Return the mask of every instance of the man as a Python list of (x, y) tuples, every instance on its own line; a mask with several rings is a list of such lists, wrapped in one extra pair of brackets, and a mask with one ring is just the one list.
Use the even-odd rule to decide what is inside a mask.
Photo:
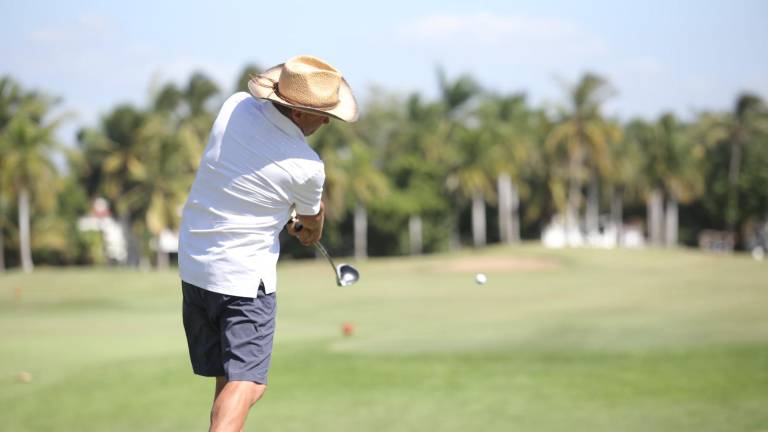
[[(321, 198), (325, 176), (323, 163), (305, 140), (333, 117), (351, 123), (358, 119), (358, 107), (351, 90), (339, 71), (316, 57), (299, 55), (251, 79), (248, 93), (236, 93), (225, 102), (215, 121), (182, 217), (180, 232), (179, 263), (183, 295), (183, 320), (194, 374), (216, 377), (215, 393), (210, 422), (210, 431), (238, 431), (242, 429), (249, 409), (265, 392), (271, 356), (276, 307), (276, 264), (279, 253), (279, 233), (284, 227), (305, 246), (320, 240), (323, 231), (324, 213)], [(300, 231), (293, 229), (293, 211), (303, 227)]]

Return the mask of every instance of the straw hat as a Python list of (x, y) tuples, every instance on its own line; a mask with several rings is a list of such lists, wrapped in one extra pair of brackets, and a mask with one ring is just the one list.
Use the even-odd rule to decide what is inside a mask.
[(251, 94), (256, 98), (269, 100), (283, 105), (306, 111), (332, 116), (347, 122), (353, 122), (357, 120), (359, 115), (357, 103), (348, 84), (337, 69), (318, 58), (306, 55), (302, 55), (289, 59), (285, 63), (272, 67), (262, 74), (252, 77), (248, 84)]

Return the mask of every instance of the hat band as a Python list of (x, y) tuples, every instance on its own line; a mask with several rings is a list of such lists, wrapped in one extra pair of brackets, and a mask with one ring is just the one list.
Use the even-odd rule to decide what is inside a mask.
[[(319, 104), (310, 106), (298, 101), (294, 100), (280, 92), (279, 87), (279, 82), (271, 78), (260, 75), (255, 77), (256, 84), (260, 86), (271, 90), (274, 95), (283, 100), (291, 104), (301, 107), (322, 110), (329, 110), (334, 108), (340, 104), (340, 100), (330, 104)], [(268, 83), (264, 83), (265, 79)]]

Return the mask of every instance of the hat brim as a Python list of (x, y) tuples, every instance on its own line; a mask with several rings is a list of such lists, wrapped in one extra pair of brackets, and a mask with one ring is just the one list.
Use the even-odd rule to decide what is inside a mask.
[(256, 78), (261, 77), (273, 82), (278, 82), (284, 64), (280, 64), (269, 69), (263, 73), (251, 79), (248, 83), (248, 87), (252, 95), (257, 98), (271, 101), (286, 106), (313, 113), (332, 116), (346, 122), (356, 122), (359, 116), (359, 111), (357, 102), (347, 81), (342, 76), (339, 91), (339, 103), (334, 107), (330, 109), (319, 109), (295, 104), (283, 99), (271, 88), (260, 85), (255, 82)]

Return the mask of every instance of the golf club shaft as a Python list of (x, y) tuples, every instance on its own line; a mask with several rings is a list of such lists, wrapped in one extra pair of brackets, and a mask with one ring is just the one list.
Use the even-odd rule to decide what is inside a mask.
[[(332, 258), (324, 246), (318, 241), (314, 243), (313, 242), (313, 246), (325, 257), (332, 267), (337, 283), (340, 284), (340, 277), (336, 266)], [(293, 219), (294, 225), (294, 230), (297, 232), (301, 231), (303, 225), (299, 223), (296, 219)]]
[(337, 268), (332, 258), (323, 245), (318, 241), (313, 244), (318, 251), (326, 258), (332, 267), (333, 271), (336, 276), (337, 282), (339, 281), (339, 277), (338, 273)]

